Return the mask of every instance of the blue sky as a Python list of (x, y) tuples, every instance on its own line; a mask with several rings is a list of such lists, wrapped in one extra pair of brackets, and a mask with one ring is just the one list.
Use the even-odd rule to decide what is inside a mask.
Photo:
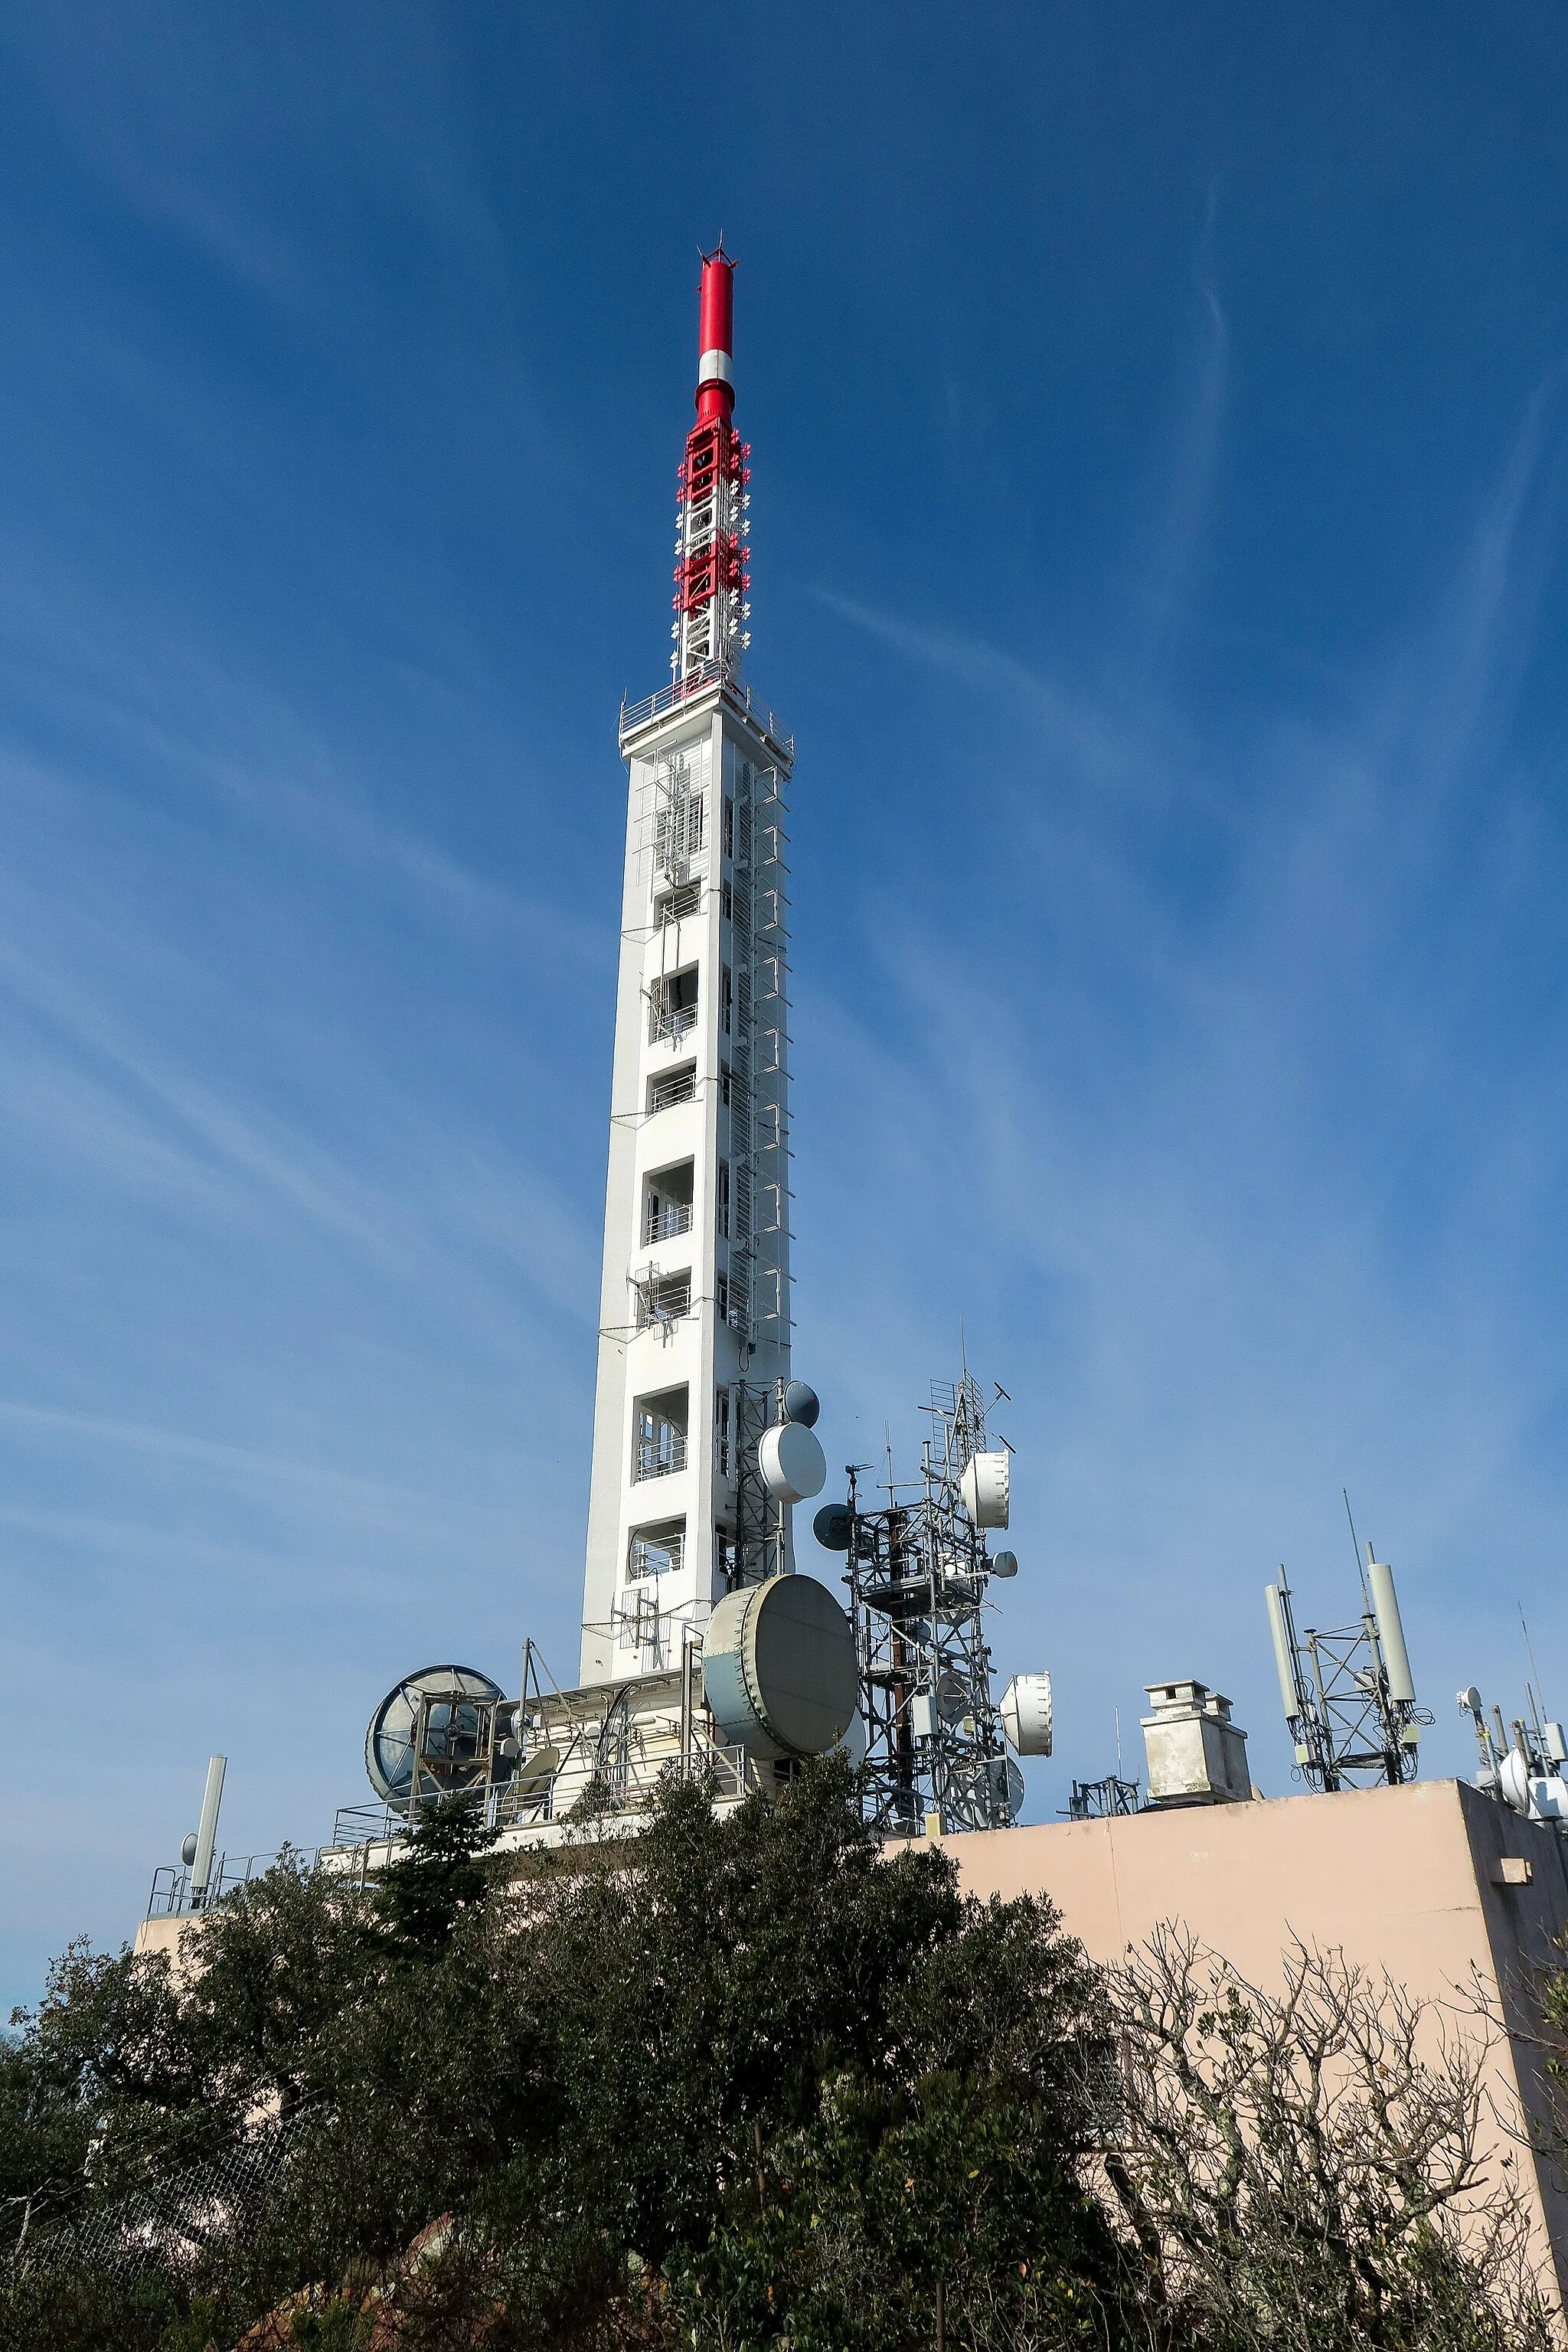
[(128, 5), (11, 11), (0, 31), (0, 1543), (12, 1724), (0, 1841), (0, 1995), (26, 2000), (69, 1935), (118, 1942), (195, 1814), (207, 1752), (230, 1755), (224, 1842), (237, 1853), (320, 1839), (361, 1785), (364, 1719), (399, 1672), (452, 1655), (512, 1680), (525, 1633), (567, 1673), (579, 1611), (624, 793), (615, 713), (664, 675), (674, 470), (691, 409), (696, 252), (721, 229), (737, 256), (738, 416), (754, 447), (753, 682), (794, 728), (796, 1369), (820, 1387), (830, 1461), (915, 1446), (924, 1383), (968, 1358), (1010, 1391), (1021, 1573), (995, 1630), (1000, 1669), (1053, 1668), (1060, 1749), (1029, 1776), (1032, 1818), (1137, 1748), (1142, 1683), (1193, 1673), (1232, 1695), (1265, 1790), (1290, 1785), (1259, 1593), (1281, 1559), (1312, 1621), (1349, 1615), (1354, 1580), (1340, 1489), (1400, 1576), (1434, 1772), (1470, 1769), (1456, 1687), (1519, 1704), (1523, 1600), (1552, 1706), (1568, 1712), (1564, 1510), (1568, 963), (1564, 520), (1568, 404), (1568, 20), (1557, 7), (854, 7), (727, 11), (700, 44), (679, 11), (385, 5), (238, 11)]

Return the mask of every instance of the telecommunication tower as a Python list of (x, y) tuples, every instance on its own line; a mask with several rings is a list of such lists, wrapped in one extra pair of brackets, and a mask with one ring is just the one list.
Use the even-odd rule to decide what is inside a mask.
[(793, 773), (794, 740), (741, 682), (748, 621), (749, 447), (734, 431), (733, 263), (721, 247), (702, 260), (695, 422), (679, 470), (670, 686), (620, 711), (619, 746), (628, 773), (628, 805), (581, 1667), (584, 1685), (669, 1672), (724, 1592), (794, 1566), (790, 1508), (758, 1467), (761, 1441), (780, 1417), (791, 1367), (785, 791)]
[[(917, 1834), (929, 1823), (951, 1831), (1006, 1826), (1023, 1801), (1023, 1778), (1009, 1754), (1002, 1723), (1016, 1685), (998, 1707), (993, 1698), (985, 1617), (990, 1580), (1017, 1573), (1012, 1552), (986, 1553), (985, 1530), (1006, 1528), (1009, 1513), (1009, 1454), (988, 1444), (985, 1403), (979, 1385), (966, 1370), (954, 1384), (933, 1384), (920, 1480), (900, 1486), (888, 1469), (886, 1508), (864, 1507), (861, 1485), (866, 1465), (848, 1468), (848, 1500), (818, 1512), (814, 1532), (826, 1549), (844, 1551), (858, 1657), (866, 1752), (863, 1784), (866, 1816), (891, 1833)], [(1049, 1753), (1048, 1682), (1030, 1676), (1031, 1727), (1014, 1740), (1024, 1753)]]
[(1296, 1772), (1317, 1789), (1328, 1791), (1381, 1783), (1396, 1786), (1417, 1776), (1419, 1731), (1435, 1718), (1418, 1706), (1390, 1566), (1375, 1559), (1370, 1542), (1362, 1578), (1363, 1611), (1357, 1623), (1325, 1630), (1310, 1627), (1299, 1637), (1283, 1567), (1278, 1583), (1265, 1588), (1282, 1705), (1294, 1746)]

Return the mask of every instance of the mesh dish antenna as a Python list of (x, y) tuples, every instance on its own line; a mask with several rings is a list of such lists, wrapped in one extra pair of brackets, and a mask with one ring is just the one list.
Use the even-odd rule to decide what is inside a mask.
[(413, 1792), (416, 1768), (453, 1792), (475, 1785), (486, 1778), (488, 1726), (503, 1694), (499, 1685), (478, 1670), (447, 1664), (427, 1667), (403, 1678), (384, 1698), (372, 1718), (365, 1740), (365, 1766), (372, 1786), (384, 1801), (397, 1810), (406, 1809)]

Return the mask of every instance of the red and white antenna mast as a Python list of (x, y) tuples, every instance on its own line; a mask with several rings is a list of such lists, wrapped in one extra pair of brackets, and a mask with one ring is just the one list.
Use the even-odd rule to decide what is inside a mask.
[(702, 257), (696, 419), (679, 473), (672, 667), (675, 683), (695, 688), (719, 677), (732, 680), (739, 677), (743, 651), (750, 643), (747, 559), (750, 444), (742, 444), (733, 430), (733, 261), (724, 253), (721, 241), (715, 252)]

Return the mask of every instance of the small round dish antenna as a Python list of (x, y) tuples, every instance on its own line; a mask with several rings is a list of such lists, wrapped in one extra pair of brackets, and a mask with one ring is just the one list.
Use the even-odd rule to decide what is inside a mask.
[(385, 1696), (373, 1716), (365, 1739), (365, 1765), (373, 1787), (384, 1802), (400, 1811), (409, 1804), (416, 1775), (451, 1794), (483, 1782), (491, 1766), (489, 1749), (497, 1706), (506, 1705), (500, 1685), (478, 1670), (448, 1664), (431, 1666), (404, 1677)]
[(518, 1769), (513, 1785), (520, 1801), (524, 1803), (538, 1802), (546, 1795), (562, 1762), (562, 1751), (558, 1747), (548, 1744), (531, 1749)]
[(783, 1399), (783, 1413), (786, 1421), (801, 1424), (809, 1429), (815, 1428), (820, 1414), (820, 1402), (816, 1393), (806, 1382), (792, 1380), (785, 1387)]

